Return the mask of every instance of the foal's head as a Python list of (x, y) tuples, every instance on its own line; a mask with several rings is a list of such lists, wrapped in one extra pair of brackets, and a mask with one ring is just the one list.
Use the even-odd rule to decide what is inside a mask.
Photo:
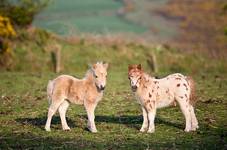
[(95, 64), (93, 64), (91, 70), (92, 68), (92, 72), (94, 77), (95, 84), (98, 89), (98, 90), (103, 91), (105, 89), (106, 83), (107, 73), (108, 63), (98, 62)]
[(128, 77), (130, 81), (131, 87), (133, 92), (135, 92), (140, 85), (140, 81), (142, 77), (142, 71), (141, 64), (137, 65), (129, 65), (128, 68)]

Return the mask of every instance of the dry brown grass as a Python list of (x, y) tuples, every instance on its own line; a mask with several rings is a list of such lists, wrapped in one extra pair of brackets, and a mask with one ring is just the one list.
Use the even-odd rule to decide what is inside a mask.
[(219, 1), (215, 0), (171, 0), (166, 7), (161, 10), (161, 11), (166, 17), (180, 19), (180, 36), (176, 37), (175, 42), (171, 43), (171, 44), (180, 49), (191, 51), (200, 51), (208, 53), (211, 56), (217, 58), (223, 57), (227, 57), (227, 38), (224, 32), (227, 24), (227, 14), (224, 10), (224, 6), (225, 2), (222, 0)]

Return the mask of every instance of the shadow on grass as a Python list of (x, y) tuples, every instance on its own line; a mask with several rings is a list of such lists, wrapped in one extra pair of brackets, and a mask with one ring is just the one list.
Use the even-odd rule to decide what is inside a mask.
[[(130, 115), (132, 116), (127, 115), (117, 116), (107, 116), (97, 115), (95, 118), (95, 122), (99, 123), (110, 123), (119, 124), (123, 124), (130, 128), (132, 128), (139, 129), (142, 124), (143, 120), (142, 116), (138, 116)], [(42, 117), (38, 118), (38, 117), (36, 118), (17, 118), (16, 121), (24, 125), (32, 125), (43, 129), (45, 125), (47, 117)], [(156, 126), (158, 124), (164, 124), (168, 126), (171, 126), (176, 128), (183, 129), (184, 124), (179, 124), (172, 122), (167, 121), (159, 117), (156, 117), (155, 122)], [(54, 116), (52, 119), (51, 125), (61, 125), (61, 121), (59, 116)], [(77, 127), (76, 124), (76, 122), (66, 117), (67, 122), (70, 127), (73, 128)], [(84, 120), (87, 120), (87, 115), (79, 115), (79, 119), (80, 118)]]
[[(98, 122), (115, 123), (124, 124), (130, 127), (132, 127), (136, 125), (140, 127), (141, 124), (142, 126), (143, 118), (142, 116), (133, 116), (135, 115), (128, 116), (124, 115), (120, 116), (102, 116), (98, 115), (97, 117), (96, 115), (95, 121)], [(155, 124), (164, 124), (168, 126), (176, 127), (177, 128), (181, 128), (179, 129), (183, 128), (183, 125), (172, 122), (169, 122), (159, 117), (156, 117), (155, 120)], [(85, 114), (84, 116), (81, 116), (85, 118), (86, 118)]]
[(30, 133), (24, 133), (20, 135), (8, 134), (7, 136), (6, 134), (4, 138), (0, 138), (0, 149), (130, 149), (136, 149), (140, 150), (149, 148), (150, 147), (155, 148), (153, 149), (167, 148), (167, 147), (171, 148), (172, 146), (170, 142), (166, 143), (158, 142), (152, 142), (148, 145), (141, 140), (140, 138), (134, 139), (114, 139), (114, 141), (111, 141), (111, 139), (100, 140), (94, 140), (82, 136), (77, 136), (69, 138), (59, 137), (50, 136), (48, 137), (44, 137)]
[[(65, 137), (65, 134), (60, 137), (56, 137), (52, 135), (43, 136), (29, 132), (29, 133), (21, 131), (20, 134), (9, 132), (4, 133), (4, 136), (0, 137), (0, 149), (27, 149), (35, 147), (39, 149), (101, 149), (167, 149), (226, 149), (227, 147), (226, 139), (227, 131), (225, 126), (214, 128), (212, 128), (207, 125), (203, 125), (198, 132), (190, 133), (180, 133), (176, 140), (163, 139), (161, 140), (155, 140), (152, 138), (154, 134), (149, 135), (145, 134), (140, 134), (138, 131), (138, 135), (134, 136), (130, 136), (130, 134), (125, 133), (124, 136), (115, 135), (110, 139), (106, 138), (102, 138), (106, 136), (101, 134), (95, 134), (85, 133), (83, 134), (90, 134), (86, 136), (77, 135), (70, 137)], [(135, 128), (140, 127), (142, 123), (142, 116), (127, 115), (117, 116), (104, 116), (96, 115), (96, 123), (110, 123), (123, 124), (128, 127)], [(46, 117), (39, 118), (19, 118), (15, 120), (23, 125), (31, 125), (36, 126), (43, 129), (46, 121)], [(165, 124), (165, 125), (183, 129), (184, 124), (178, 124), (171, 122), (165, 120), (157, 116), (155, 123), (158, 124)], [(56, 115), (53, 119), (52, 124), (61, 124), (60, 117)], [(76, 122), (68, 118), (68, 123), (71, 127), (75, 127)], [(79, 115), (77, 119), (87, 120), (87, 115)], [(131, 138), (124, 138), (129, 136)], [(162, 134), (165, 136), (165, 133)]]
[[(9, 132), (4, 133), (4, 136), (0, 136), (0, 149), (136, 149), (140, 150), (145, 149), (227, 149), (227, 144), (225, 139), (226, 133), (221, 129), (216, 129), (212, 130), (208, 129), (209, 130), (203, 131), (206, 133), (200, 135), (196, 134), (193, 134), (193, 137), (196, 136), (196, 138), (192, 138), (188, 133), (182, 134), (174, 140), (169, 139), (155, 140), (152, 137), (152, 133), (148, 138), (148, 135), (138, 133), (138, 135), (131, 136), (127, 133), (123, 136), (115, 135), (111, 138), (105, 138), (105, 135), (101, 134), (95, 134), (89, 133), (89, 136), (85, 136), (77, 135), (70, 137), (65, 137), (65, 134), (61, 136), (49, 135), (45, 136), (36, 134), (30, 132), (26, 132), (20, 131), (20, 134)], [(131, 138), (124, 138), (128, 136)]]
[[(15, 120), (23, 125), (30, 125), (38, 127), (44, 130), (44, 127), (46, 123), (46, 119), (48, 118), (44, 117), (38, 118), (38, 117), (36, 118), (19, 118), (15, 119)], [(51, 123), (51, 125), (61, 125), (61, 121), (59, 116), (53, 116)], [(78, 127), (76, 126), (74, 121), (66, 117), (67, 122), (69, 126), (73, 128)]]

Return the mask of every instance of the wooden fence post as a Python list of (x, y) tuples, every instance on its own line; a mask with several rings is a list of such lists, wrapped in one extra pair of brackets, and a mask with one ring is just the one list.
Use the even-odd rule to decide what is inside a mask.
[(59, 45), (55, 45), (51, 51), (52, 61), (54, 65), (54, 70), (57, 74), (58, 73), (61, 71), (61, 46)]

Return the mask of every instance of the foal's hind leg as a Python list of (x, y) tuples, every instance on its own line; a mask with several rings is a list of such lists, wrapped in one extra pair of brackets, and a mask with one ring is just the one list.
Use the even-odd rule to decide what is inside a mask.
[(183, 97), (179, 96), (181, 97), (177, 97), (176, 99), (178, 102), (180, 106), (181, 110), (184, 115), (186, 122), (186, 126), (184, 131), (187, 132), (189, 132), (191, 129), (191, 114), (189, 109), (189, 105), (190, 105), (187, 99), (188, 98), (186, 98), (182, 96)]
[(191, 124), (192, 127), (191, 130), (194, 131), (199, 128), (197, 119), (195, 115), (194, 108), (191, 104), (190, 106), (191, 120), (192, 121)]
[(49, 108), (48, 112), (48, 116), (46, 117), (48, 117), (46, 122), (45, 129), (46, 131), (50, 131), (50, 126), (53, 115), (54, 115), (62, 102), (63, 101), (57, 101), (53, 99), (52, 98), (52, 102)]
[(66, 112), (69, 106), (69, 102), (65, 100), (66, 101), (62, 102), (58, 109), (60, 116), (63, 130), (70, 130), (70, 129), (66, 121)]

